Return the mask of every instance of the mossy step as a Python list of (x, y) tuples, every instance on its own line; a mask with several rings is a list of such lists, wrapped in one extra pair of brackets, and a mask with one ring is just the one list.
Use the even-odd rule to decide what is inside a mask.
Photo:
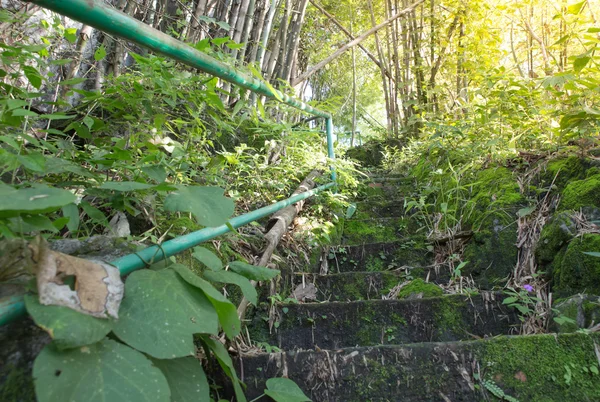
[[(401, 241), (386, 243), (372, 243), (357, 245), (350, 245), (331, 247), (326, 256), (329, 273), (337, 273), (363, 271), (375, 272), (392, 270), (402, 268), (408, 270), (411, 276), (418, 277), (425, 277), (430, 270), (432, 279), (438, 276), (431, 267), (434, 261), (434, 255), (429, 250), (423, 238), (413, 237)], [(315, 271), (320, 267), (313, 267)]]
[(404, 207), (404, 199), (398, 199), (391, 201), (364, 201), (356, 203), (356, 210), (350, 220), (361, 220), (377, 218), (395, 218), (404, 216), (405, 209)]
[(316, 288), (316, 301), (351, 301), (377, 299), (381, 299), (383, 295), (387, 295), (391, 289), (400, 283), (405, 282), (405, 274), (402, 272), (395, 271), (393, 272), (349, 272), (337, 274), (321, 275), (317, 274), (303, 273), (295, 275), (295, 283), (304, 284), (306, 285), (311, 284)]
[[(307, 273), (301, 273), (295, 274), (294, 283), (294, 287), (304, 284), (305, 288), (313, 284), (316, 291), (316, 301), (351, 301), (379, 299), (386, 295), (396, 286), (405, 283), (409, 284), (414, 283), (424, 283), (422, 279), (417, 279), (417, 282), (411, 281), (412, 276), (407, 276), (406, 271), (389, 271), (385, 272), (349, 272), (334, 274), (323, 275)], [(440, 295), (443, 293), (441, 288), (432, 282), (427, 285), (432, 289), (431, 295)], [(439, 289), (439, 294), (435, 291)]]
[(277, 332), (269, 335), (267, 325), (259, 313), (250, 329), (251, 338), (256, 341), (267, 342), (284, 350), (325, 348), (332, 349), (347, 347), (421, 342), (466, 340), (491, 335), (508, 334), (519, 321), (515, 313), (502, 304), (502, 295), (488, 293), (469, 297), (457, 295), (407, 300), (372, 300), (364, 301), (296, 304), (282, 305), (277, 312)]
[(402, 239), (407, 239), (420, 228), (417, 222), (408, 218), (403, 217), (399, 218), (385, 218), (349, 220), (344, 223), (341, 242), (345, 245), (358, 245), (372, 243), (396, 242)]
[(285, 376), (295, 381), (314, 402), (329, 401), (357, 402), (370, 401), (458, 401), (469, 402), (496, 400), (477, 377), (485, 380), (489, 387), (494, 384), (504, 393), (520, 401), (556, 402), (571, 401), (600, 401), (600, 377), (598, 373), (597, 349), (600, 344), (600, 334), (587, 334), (551, 335), (513, 336), (463, 342), (434, 343), (354, 348), (330, 350), (289, 352), (243, 356), (236, 359), (238, 366), (243, 366), (243, 380), (247, 385), (246, 394), (249, 400), (262, 394), (267, 379)]

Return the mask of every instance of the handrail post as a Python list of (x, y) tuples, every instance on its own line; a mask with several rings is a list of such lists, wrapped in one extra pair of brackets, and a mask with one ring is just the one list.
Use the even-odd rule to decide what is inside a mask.
[[(328, 156), (331, 161), (335, 160), (334, 146), (333, 135), (333, 121), (331, 116), (326, 118), (326, 130), (327, 140)], [(333, 182), (336, 182), (337, 176), (336, 171), (334, 166), (331, 166), (331, 178)]]

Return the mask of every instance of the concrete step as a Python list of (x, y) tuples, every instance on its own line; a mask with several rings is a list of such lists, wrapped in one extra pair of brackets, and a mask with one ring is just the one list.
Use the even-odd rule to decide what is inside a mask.
[(408, 218), (401, 217), (397, 218), (387, 218), (365, 219), (349, 220), (344, 223), (342, 235), (342, 245), (358, 245), (372, 243), (385, 243), (396, 242), (413, 238), (415, 234), (421, 227), (416, 221)]
[[(393, 288), (401, 284), (407, 285), (413, 281), (413, 276), (405, 271), (395, 270), (397, 271), (373, 272), (347, 272), (336, 274), (323, 275), (307, 273), (299, 273), (294, 275), (292, 290), (300, 286), (302, 290), (301, 294), (309, 291), (316, 292), (316, 299), (312, 299), (317, 302), (334, 301), (352, 301), (378, 299), (382, 299), (382, 296), (386, 296)], [(433, 292), (438, 291), (441, 295), (443, 290), (433, 283), (429, 283), (433, 288)], [(291, 293), (290, 298), (295, 296)], [(408, 289), (405, 285), (403, 289)], [(448, 282), (445, 279), (443, 283)]]
[(502, 296), (493, 293), (470, 296), (456, 295), (407, 300), (375, 300), (348, 302), (289, 304), (278, 307), (276, 314), (276, 331), (270, 334), (267, 324), (259, 312), (254, 319), (250, 329), (251, 338), (256, 341), (265, 342), (285, 350), (308, 349), (334, 349), (348, 347), (422, 342), (468, 340), (478, 337), (511, 333), (519, 320), (513, 311), (502, 304)]
[(521, 401), (600, 401), (600, 377), (596, 374), (599, 366), (600, 333), (589, 335), (577, 333), (565, 335), (512, 336), (462, 342), (428, 343), (351, 348), (331, 350), (287, 352), (240, 357), (236, 359), (242, 379), (247, 385), (246, 394), (249, 400), (262, 394), (267, 379), (284, 376), (294, 380), (314, 402), (329, 401), (334, 402), (393, 401), (414, 402), (427, 401), (454, 402), (458, 401), (469, 402), (496, 400), (478, 378), (495, 385), (505, 393)]
[[(346, 245), (331, 247), (326, 255), (328, 271), (330, 273), (337, 273), (361, 271), (373, 272), (394, 270), (400, 268), (408, 268), (414, 277), (426, 277), (422, 275), (429, 271), (434, 262), (434, 254), (428, 250), (428, 245), (423, 238), (415, 237), (396, 242), (368, 243), (357, 245)], [(320, 269), (320, 263), (311, 268), (315, 271)]]
[(354, 214), (351, 218), (351, 220), (358, 220), (397, 217), (401, 217), (405, 215), (404, 200), (402, 199), (397, 199), (392, 201), (365, 201), (356, 203), (356, 210)]
[(294, 282), (300, 286), (314, 285), (316, 289), (316, 301), (351, 301), (377, 299), (381, 299), (383, 295), (387, 295), (389, 291), (400, 283), (405, 282), (405, 273), (398, 271), (392, 272), (349, 272), (337, 274), (322, 275), (316, 274), (296, 274)]

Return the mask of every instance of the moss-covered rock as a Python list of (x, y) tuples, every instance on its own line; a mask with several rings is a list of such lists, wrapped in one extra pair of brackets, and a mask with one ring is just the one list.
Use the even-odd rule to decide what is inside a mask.
[(504, 167), (497, 167), (484, 170), (479, 173), (473, 186), (473, 197), (471, 201), (474, 205), (472, 214), (464, 218), (465, 223), (473, 228), (474, 236), (466, 247), (464, 253), (464, 260), (469, 262), (463, 271), (466, 275), (471, 275), (479, 285), (485, 289), (489, 289), (496, 285), (500, 285), (510, 273), (517, 260), (516, 234), (516, 213), (527, 204), (526, 199), (522, 194), (512, 171)]
[(585, 178), (587, 170), (590, 166), (589, 160), (575, 156), (568, 156), (570, 157), (552, 160), (547, 163), (545, 171), (541, 175), (541, 186), (550, 186), (553, 182), (560, 192), (569, 183), (575, 180), (581, 180)]
[(362, 166), (367, 167), (372, 167), (379, 166), (383, 160), (384, 145), (382, 142), (372, 141), (360, 146), (351, 148), (346, 151), (346, 156), (359, 162)]
[(562, 198), (559, 207), (562, 210), (577, 210), (583, 207), (589, 206), (600, 207), (600, 174), (597, 174), (582, 180), (571, 181), (565, 188), (562, 194)]
[(596, 234), (585, 234), (579, 238), (572, 240), (560, 260), (553, 263), (553, 269), (551, 273), (553, 281), (553, 291), (559, 296), (567, 296), (576, 293), (581, 293), (600, 294), (600, 258), (585, 254), (585, 252), (600, 252), (600, 235)]
[(550, 335), (500, 338), (486, 344), (483, 356), (480, 360), (486, 371), (485, 378), (492, 381), (509, 395), (513, 396), (522, 401), (600, 401), (600, 378), (598, 374), (598, 362), (594, 352), (594, 345), (598, 338), (577, 334), (570, 334), (557, 337)]
[(579, 294), (561, 301), (554, 306), (556, 310), (555, 318), (566, 317), (573, 321), (560, 324), (555, 321), (552, 323), (551, 330), (562, 333), (571, 333), (583, 328), (588, 328), (600, 322), (600, 297), (589, 295)]
[(539, 263), (543, 266), (553, 262), (556, 256), (561, 249), (567, 245), (569, 241), (575, 237), (577, 233), (576, 225), (572, 217), (573, 211), (565, 211), (555, 215), (546, 223), (542, 229), (535, 253)]
[(516, 245), (517, 238), (516, 227), (515, 223), (509, 224), (504, 224), (500, 218), (489, 218), (489, 223), (482, 225), (483, 228), (476, 232), (471, 240), (464, 250), (463, 259), (469, 263), (463, 268), (463, 275), (472, 276), (478, 285), (484, 289), (490, 289), (497, 285), (503, 285), (514, 267), (517, 260), (518, 252)]
[(443, 290), (439, 286), (435, 284), (426, 282), (423, 279), (419, 278), (412, 281), (401, 289), (398, 295), (398, 299), (423, 298), (440, 296), (443, 294)]
[(512, 172), (508, 169), (504, 167), (497, 167), (484, 170), (479, 173), (473, 186), (473, 197), (471, 201), (474, 205), (474, 211), (472, 215), (466, 218), (466, 223), (470, 224), (474, 227), (480, 226), (489, 216), (494, 216), (499, 217), (503, 220), (514, 220), (514, 214), (519, 208), (525, 204), (525, 198), (520, 192), (519, 186)]

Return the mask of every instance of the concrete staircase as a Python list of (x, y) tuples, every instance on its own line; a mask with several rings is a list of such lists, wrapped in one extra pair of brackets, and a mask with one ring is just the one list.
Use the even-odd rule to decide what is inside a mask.
[[(294, 274), (291, 280), (294, 284), (315, 285), (315, 299), (308, 302), (283, 304), (276, 307), (275, 330), (269, 331), (266, 313), (258, 311), (249, 327), (251, 338), (279, 348), (280, 352), (238, 356), (237, 362), (241, 379), (246, 383), (248, 400), (262, 394), (266, 380), (273, 377), (288, 377), (294, 380), (313, 401), (480, 401), (486, 400), (529, 401), (600, 401), (600, 377), (594, 373), (600, 361), (600, 336), (584, 334), (516, 336), (520, 322), (516, 312), (502, 304), (503, 293), (482, 292), (469, 295), (447, 294), (434, 283), (447, 283), (450, 273), (434, 271), (433, 257), (417, 222), (403, 215), (402, 200), (397, 197), (403, 190), (410, 191), (410, 183), (395, 179), (373, 184), (352, 218), (345, 222), (340, 244), (330, 248), (324, 257), (327, 261), (325, 274), (323, 261)], [(398, 298), (384, 299), (397, 285), (411, 281), (399, 290)]]

